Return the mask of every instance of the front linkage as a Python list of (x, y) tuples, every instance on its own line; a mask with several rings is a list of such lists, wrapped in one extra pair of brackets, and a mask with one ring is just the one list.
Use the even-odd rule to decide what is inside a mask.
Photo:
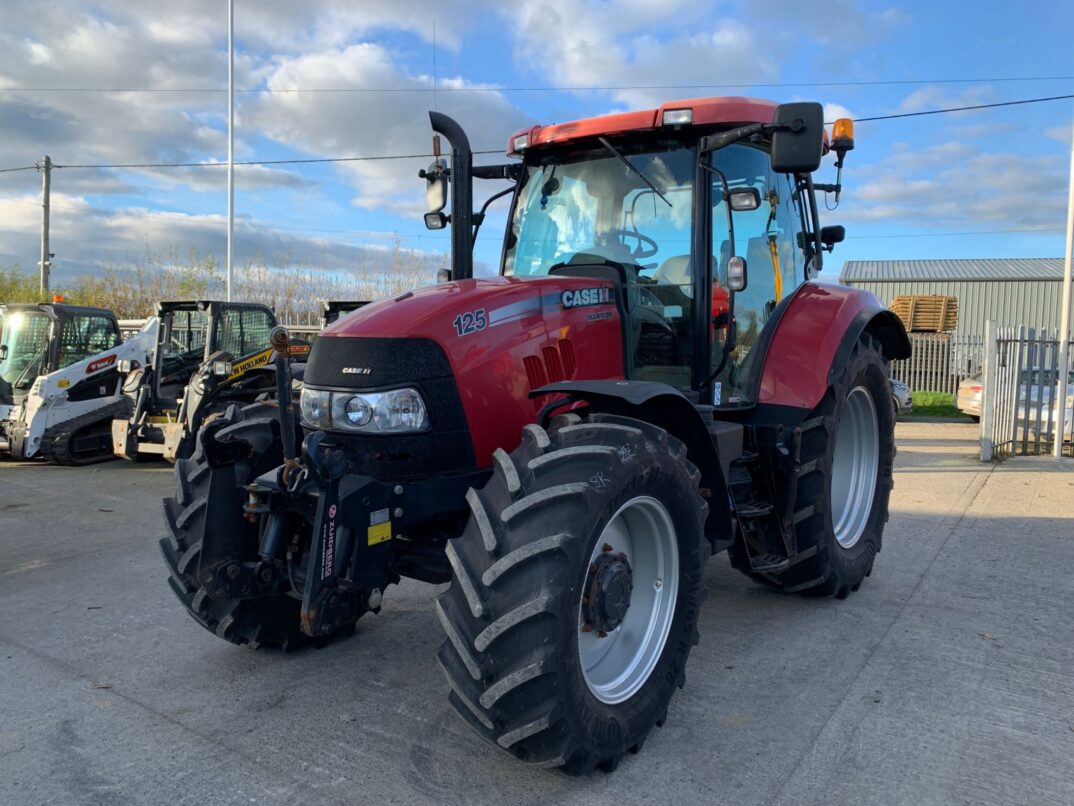
[[(466, 490), (488, 478), (482, 473), (403, 482), (382, 480), (356, 473), (346, 452), (332, 444), (324, 431), (311, 431), (297, 451), (294, 411), (281, 405), (275, 420), (243, 420), (242, 411), (233, 411), (202, 429), (198, 453), (178, 470), (181, 479), (189, 476), (204, 489), (204, 515), (194, 518), (178, 511), (169, 517), (174, 533), (195, 525), (197, 532), (175, 542), (199, 546), (196, 585), (214, 603), (248, 602), (255, 607), (283, 597), (301, 601), (296, 627), (308, 638), (321, 638), (348, 628), (365, 612), (379, 612), (385, 588), (405, 575), (433, 583), (448, 582), (451, 570), (444, 553), (447, 540), (460, 534), (466, 513), (443, 511), (444, 502), (465, 502)], [(290, 388), (290, 371), (284, 358), (276, 366), (279, 386)], [(291, 610), (265, 607), (256, 612), (273, 612), (273, 618), (287, 618)], [(200, 502), (202, 489), (188, 491), (186, 498)], [(287, 633), (289, 625), (274, 625), (271, 634)], [(285, 331), (272, 336), (283, 345), (287, 337)], [(242, 508), (235, 505), (238, 493), (243, 496)], [(181, 571), (181, 557), (172, 564)]]

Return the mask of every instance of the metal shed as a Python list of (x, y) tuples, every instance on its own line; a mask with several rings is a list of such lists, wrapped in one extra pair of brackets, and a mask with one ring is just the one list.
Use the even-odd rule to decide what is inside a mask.
[(873, 292), (887, 306), (897, 294), (931, 294), (955, 296), (958, 300), (957, 337), (983, 337), (986, 321), (993, 318), (1001, 328), (1022, 325), (1049, 330), (1059, 328), (1064, 263), (1062, 258), (1033, 258), (1029, 259), (963, 259), (846, 261), (839, 277), (840, 283)]

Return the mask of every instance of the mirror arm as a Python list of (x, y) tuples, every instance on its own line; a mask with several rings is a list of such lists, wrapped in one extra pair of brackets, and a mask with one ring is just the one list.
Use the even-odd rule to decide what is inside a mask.
[(823, 247), (820, 236), (820, 224), (819, 213), (816, 200), (815, 187), (812, 176), (812, 174), (806, 174), (805, 178), (808, 200), (813, 221), (814, 250), (815, 270), (817, 275), (821, 272), (823, 263)]
[(474, 178), (485, 179), (503, 179), (516, 182), (521, 178), (522, 170), (523, 166), (521, 162), (491, 165), (474, 166), (472, 170), (472, 174)]
[(701, 168), (717, 177), (721, 181), (722, 196), (724, 201), (727, 206), (728, 230), (729, 258), (736, 256), (734, 229), (733, 213), (730, 207), (729, 194), (729, 186), (725, 176), (720, 170), (701, 161)]
[[(470, 248), (474, 248), (479, 230), (485, 218), (486, 211), (490, 204), (500, 198), (510, 193), (514, 192), (517, 188), (517, 184), (513, 184), (491, 196), (486, 200), (478, 213), (473, 218), (473, 242)], [(506, 168), (511, 166), (502, 166)]]

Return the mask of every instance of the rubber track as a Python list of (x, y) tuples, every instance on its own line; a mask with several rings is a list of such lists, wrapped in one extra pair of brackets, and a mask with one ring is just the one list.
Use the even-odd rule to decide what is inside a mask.
[[(111, 421), (116, 418), (126, 418), (130, 416), (130, 400), (125, 397), (104, 408), (92, 411), (46, 429), (42, 438), (41, 455), (49, 464), (71, 466), (82, 466), (116, 458), (112, 448), (111, 431)], [(108, 424), (107, 448), (99, 453), (88, 456), (75, 457), (70, 453), (72, 440), (80, 431), (103, 422)]]

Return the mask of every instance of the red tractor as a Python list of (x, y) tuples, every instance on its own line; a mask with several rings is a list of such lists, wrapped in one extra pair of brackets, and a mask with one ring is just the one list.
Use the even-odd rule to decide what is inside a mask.
[[(314, 343), (304, 375), (299, 424), (287, 406), (273, 419), (234, 408), (202, 428), (194, 457), (177, 462), (177, 495), (165, 501), (168, 535), (161, 543), (175, 592), (198, 623), (235, 644), (289, 647), (351, 631), (360, 615), (380, 611), (385, 590), (404, 576), (449, 586), (434, 603), (446, 637), (439, 652), (455, 709), (475, 731), (523, 761), (579, 773), (612, 768), (662, 722), (697, 638), (705, 559), (726, 549), (733, 566), (760, 584), (788, 593), (844, 598), (871, 573), (887, 518), (894, 449), (888, 362), (910, 354), (904, 327), (872, 294), (813, 281), (843, 229), (820, 226), (816, 193), (840, 191), (812, 180), (825, 152), (835, 151), (838, 168), (853, 143), (849, 121), (839, 121), (829, 144), (819, 104), (718, 98), (677, 101), (647, 110), (523, 130), (509, 140), (510, 164), (474, 167), (466, 135), (453, 120), (433, 112), (433, 129), (450, 141), (453, 157), (424, 172), (433, 204), (426, 224), (452, 227), (453, 269), (444, 282), (362, 307), (328, 327)], [(511, 205), (498, 278), (472, 277), (472, 244), (485, 212), (473, 213), (472, 177), (509, 180)], [(451, 183), (451, 218), (443, 213)]]

